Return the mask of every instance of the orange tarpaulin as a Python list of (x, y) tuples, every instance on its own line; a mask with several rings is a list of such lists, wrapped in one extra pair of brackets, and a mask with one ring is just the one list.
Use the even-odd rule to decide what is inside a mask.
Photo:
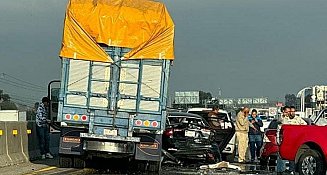
[(126, 59), (165, 59), (174, 60), (174, 24), (165, 6), (161, 3), (148, 0), (70, 0), (67, 7), (65, 19), (62, 46), (60, 53), (60, 57), (95, 61), (112, 62), (112, 60), (97, 43), (102, 43), (110, 46), (125, 47), (133, 49), (123, 57)]

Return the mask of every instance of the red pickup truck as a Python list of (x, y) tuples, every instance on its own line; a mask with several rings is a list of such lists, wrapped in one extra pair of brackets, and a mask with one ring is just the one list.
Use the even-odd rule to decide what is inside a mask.
[(295, 161), (295, 167), (297, 172), (301, 175), (321, 175), (326, 174), (327, 158), (327, 109), (321, 111), (316, 117), (312, 119), (312, 123), (308, 125), (283, 125), (280, 132), (279, 139), (280, 146), (279, 148), (280, 154), (282, 158), (288, 160)]

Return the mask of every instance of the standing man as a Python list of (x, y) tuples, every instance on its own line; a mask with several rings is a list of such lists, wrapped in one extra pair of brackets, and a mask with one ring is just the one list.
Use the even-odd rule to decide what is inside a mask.
[(47, 97), (43, 97), (42, 99), (42, 103), (40, 103), (37, 109), (36, 114), (36, 128), (39, 141), (40, 148), (42, 159), (48, 158), (52, 159), (54, 157), (50, 154), (49, 145), (49, 127), (47, 118), (48, 114), (49, 98)]
[[(296, 116), (295, 114), (296, 110), (294, 106), (291, 106), (290, 109), (290, 113), (289, 118), (286, 118), (283, 123), (283, 124), (296, 125), (307, 125), (307, 124), (300, 116)], [(289, 173), (294, 174), (295, 172), (295, 162), (293, 161), (289, 161), (289, 171), (292, 171)]]
[(259, 160), (260, 155), (260, 151), (262, 144), (262, 137), (260, 127), (264, 126), (263, 125), (263, 123), (260, 117), (258, 116), (257, 115), (257, 110), (255, 109), (253, 109), (249, 118), (250, 123), (252, 123), (252, 126), (249, 127), (249, 138), (250, 148), (251, 158), (251, 162), (254, 162), (257, 156), (257, 160)]
[(218, 117), (219, 110), (218, 106), (213, 106), (212, 109), (213, 110), (208, 113), (208, 122), (211, 128), (216, 129), (221, 129), (221, 125), (219, 120)]
[(236, 134), (238, 146), (238, 155), (239, 153), (238, 161), (241, 163), (245, 163), (245, 159), (246, 153), (248, 146), (248, 133), (250, 124), (248, 118), (249, 113), (249, 109), (248, 107), (244, 107), (237, 115), (236, 120), (236, 126), (235, 131), (236, 129)]

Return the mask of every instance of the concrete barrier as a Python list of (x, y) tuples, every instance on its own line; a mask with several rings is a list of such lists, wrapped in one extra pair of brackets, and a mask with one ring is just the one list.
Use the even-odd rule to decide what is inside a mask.
[[(7, 122), (5, 123), (7, 132), (6, 133), (7, 139), (7, 143), (8, 147), (7, 150), (12, 162), (12, 164), (16, 164), (24, 162), (26, 162), (29, 160), (27, 156), (24, 154), (22, 146), (22, 136), (21, 136), (23, 133), (21, 129), (21, 125), (26, 125), (26, 122)], [(26, 134), (25, 137), (27, 136)]]
[(21, 145), (22, 153), (25, 157), (28, 161), (29, 160), (28, 145), (28, 135), (27, 122), (24, 122), (20, 123), (20, 125), (21, 135), (20, 133), (21, 141)]
[(7, 130), (6, 132), (6, 129), (5, 122), (0, 122), (0, 167), (5, 166), (11, 165), (12, 163), (11, 158), (9, 156), (7, 147), (8, 147), (6, 135)]
[(31, 121), (27, 122), (27, 129), (31, 131), (31, 133), (27, 135), (28, 139), (28, 153), (30, 160), (34, 160), (38, 158), (40, 158), (41, 154), (40, 155), (39, 144), (36, 129), (36, 125), (34, 121)]
[[(34, 121), (28, 122), (8, 122), (10, 121), (2, 122), (0, 120), (0, 167), (5, 166), (22, 163), (30, 160), (34, 160), (40, 158), (39, 144), (36, 129), (36, 125)], [(59, 145), (60, 133), (51, 133), (50, 136), (50, 149), (51, 153), (55, 155), (58, 154)]]

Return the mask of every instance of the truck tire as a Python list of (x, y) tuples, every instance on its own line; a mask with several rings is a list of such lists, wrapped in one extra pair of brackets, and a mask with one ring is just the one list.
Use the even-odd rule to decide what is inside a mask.
[(59, 167), (62, 168), (71, 168), (73, 165), (73, 161), (71, 157), (64, 155), (59, 155)]
[(306, 151), (301, 155), (297, 164), (298, 171), (300, 175), (319, 175), (324, 174), (326, 173), (326, 169), (324, 165), (324, 161), (321, 154), (316, 150), (309, 149)]
[(157, 173), (160, 174), (161, 168), (161, 161), (149, 161), (148, 164), (148, 168), (149, 172)]
[(147, 165), (145, 161), (136, 161), (137, 170), (140, 172), (145, 172), (146, 171), (146, 167)]
[(81, 157), (74, 157), (74, 168), (78, 168), (81, 169), (85, 168), (86, 164), (85, 160)]

